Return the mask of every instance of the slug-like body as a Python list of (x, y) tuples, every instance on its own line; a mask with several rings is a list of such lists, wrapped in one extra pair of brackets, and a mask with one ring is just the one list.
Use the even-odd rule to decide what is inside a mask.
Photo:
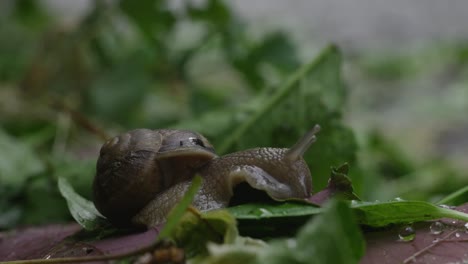
[(94, 201), (97, 209), (114, 223), (123, 224), (131, 223), (150, 227), (162, 223), (171, 209), (177, 204), (184, 195), (195, 175), (200, 175), (203, 179), (201, 188), (194, 199), (193, 206), (203, 211), (221, 208), (228, 206), (233, 196), (233, 189), (241, 183), (247, 183), (251, 188), (263, 191), (274, 200), (301, 199), (309, 197), (312, 189), (310, 170), (301, 156), (316, 139), (315, 135), (321, 128), (317, 125), (290, 149), (282, 148), (257, 148), (238, 152), (219, 157), (215, 155), (212, 147), (204, 137), (194, 132), (173, 130), (135, 130), (115, 138), (104, 145), (98, 163), (94, 186)]
[[(282, 148), (257, 148), (238, 152), (214, 158), (201, 168), (197, 174), (203, 178), (201, 189), (194, 199), (193, 205), (200, 210), (205, 211), (227, 207), (233, 196), (233, 191), (236, 186), (242, 183), (246, 183), (252, 188), (266, 192), (273, 199), (279, 201), (289, 199), (303, 199), (310, 196), (312, 185), (310, 171), (302, 155), (315, 140), (315, 134), (321, 129), (317, 126), (290, 149)], [(183, 182), (165, 193), (163, 199), (154, 199), (137, 215), (133, 218), (133, 222), (142, 225), (153, 226), (163, 222), (170, 208), (166, 208), (170, 199), (179, 201), (191, 183)]]

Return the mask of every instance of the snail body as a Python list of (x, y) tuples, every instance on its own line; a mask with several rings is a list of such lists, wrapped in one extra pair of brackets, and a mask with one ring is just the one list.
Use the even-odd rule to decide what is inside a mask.
[[(310, 196), (312, 186), (310, 171), (302, 156), (315, 139), (320, 127), (317, 125), (291, 148), (256, 148), (237, 152), (218, 157), (209, 143), (203, 136), (194, 132), (171, 130), (134, 130), (117, 138), (128, 138), (128, 134), (137, 136), (147, 143), (142, 143), (130, 140), (133, 144), (125, 144), (124, 140), (111, 140), (102, 147), (97, 167), (97, 172), (94, 183), (94, 201), (97, 209), (114, 223), (130, 223), (150, 227), (164, 222), (167, 214), (184, 195), (195, 175), (199, 175), (203, 178), (202, 185), (193, 202), (193, 206), (202, 211), (217, 209), (228, 206), (234, 194), (234, 188), (242, 183), (247, 183), (251, 188), (263, 191), (274, 200), (303, 199)], [(122, 164), (123, 157), (128, 157), (137, 152), (136, 148), (154, 146), (148, 154), (143, 150), (142, 160)], [(106, 202), (101, 202), (103, 188), (123, 183), (111, 183), (115, 181), (123, 181), (124, 188), (111, 187), (117, 198), (115, 198), (106, 190)], [(139, 199), (138, 206), (129, 206), (122, 199), (135, 200)], [(127, 189), (140, 187), (136, 193)], [(138, 179), (139, 176), (149, 177), (149, 180)], [(142, 163), (150, 163), (147, 167), (143, 167)], [(118, 205), (118, 201), (123, 202), (124, 207)], [(123, 179), (127, 177), (134, 178), (133, 180)], [(130, 170), (122, 165), (131, 166)], [(106, 163), (109, 168), (104, 169)], [(117, 149), (126, 154), (121, 154)]]

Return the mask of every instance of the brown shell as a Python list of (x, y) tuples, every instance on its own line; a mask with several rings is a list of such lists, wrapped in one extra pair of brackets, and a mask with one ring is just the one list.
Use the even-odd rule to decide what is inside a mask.
[[(193, 132), (182, 133), (181, 131), (165, 129), (159, 130), (137, 129), (115, 137), (107, 142), (102, 146), (96, 168), (96, 173), (93, 185), (93, 198), (96, 208), (113, 223), (119, 225), (128, 225), (131, 218), (159, 193), (185, 178), (193, 177), (193, 171), (204, 162), (214, 157), (211, 146), (205, 138)], [(203, 147), (196, 143), (205, 140), (208, 147)], [(174, 163), (186, 164), (183, 166), (172, 167)], [(193, 144), (188, 144), (193, 141), (197, 141)]]

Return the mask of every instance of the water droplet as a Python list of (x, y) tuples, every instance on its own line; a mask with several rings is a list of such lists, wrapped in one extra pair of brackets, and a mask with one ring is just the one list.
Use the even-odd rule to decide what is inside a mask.
[(273, 215), (274, 214), (270, 211), (264, 208), (259, 208), (258, 211), (260, 212), (260, 216), (264, 217)]
[(460, 233), (456, 232), (458, 233), (455, 233), (455, 236), (458, 238), (461, 236)]
[(444, 205), (446, 204), (442, 204), (437, 206), (439, 206), (439, 207), (447, 209), (451, 209), (456, 208), (454, 206)]
[(291, 249), (296, 247), (297, 245), (297, 241), (294, 239), (287, 239), (286, 242), (287, 247)]
[(438, 235), (442, 233), (443, 232), (445, 227), (444, 224), (438, 221), (434, 222), (430, 225), (430, 233), (434, 235)]
[(403, 228), (402, 228), (398, 234), (400, 241), (409, 242), (414, 240), (415, 236), (416, 236), (415, 231), (411, 226), (407, 226)]

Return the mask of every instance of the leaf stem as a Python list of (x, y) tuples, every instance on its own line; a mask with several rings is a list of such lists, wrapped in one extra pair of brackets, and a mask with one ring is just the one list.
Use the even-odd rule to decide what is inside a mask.
[(459, 197), (463, 195), (468, 192), (468, 186), (465, 186), (465, 187), (458, 190), (450, 194), (439, 201), (438, 200), (437, 204), (453, 204), (453, 201), (457, 199)]
[(451, 209), (441, 208), (439, 208), (442, 215), (448, 218), (456, 219), (468, 222), (468, 214), (466, 213), (465, 213)]

